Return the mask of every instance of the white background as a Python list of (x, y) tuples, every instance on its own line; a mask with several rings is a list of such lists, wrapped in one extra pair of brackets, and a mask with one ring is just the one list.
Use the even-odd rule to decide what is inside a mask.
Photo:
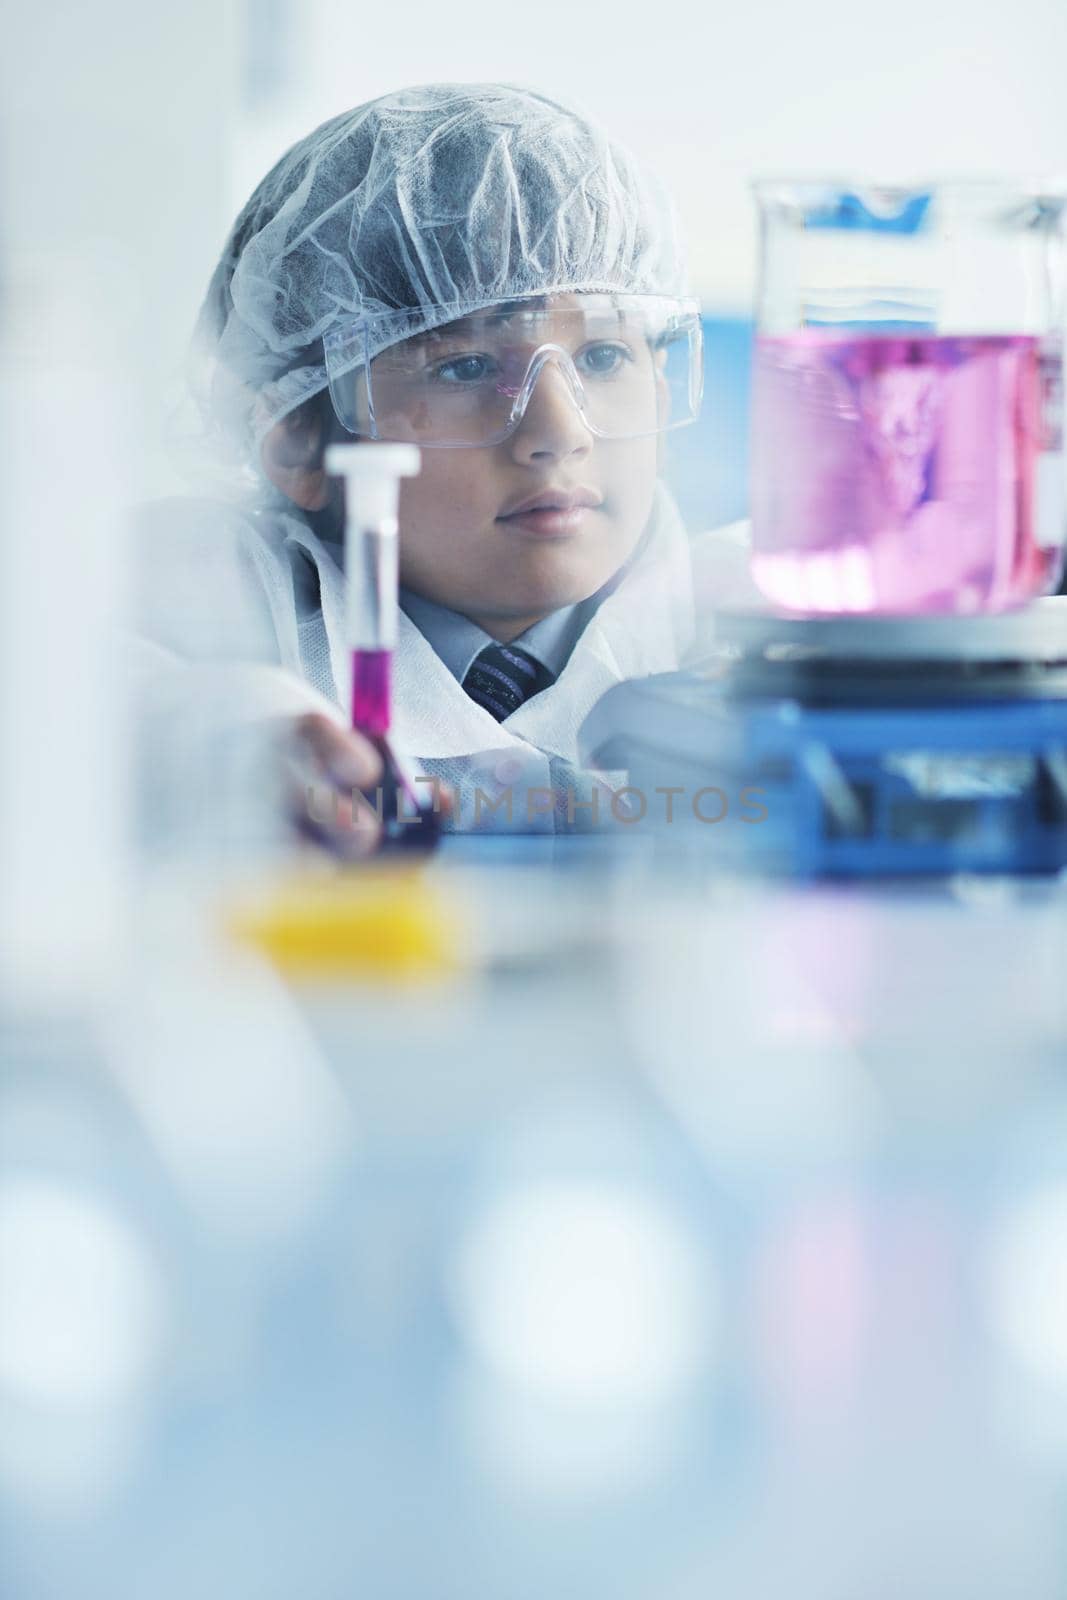
[(929, 175), (1067, 172), (1067, 0), (901, 0), (877, 6), (846, 0), (809, 0), (805, 5), (738, 0), (728, 6), (677, 0), (593, 6), (562, 0), (517, 5), (498, 0), (405, 0), (391, 11), (328, 0), (248, 0), (244, 13), (246, 90), (252, 89), (236, 129), (230, 173), (234, 208), (287, 144), (326, 118), (391, 90), (424, 81), (511, 81), (577, 101), (661, 174), (676, 196), (689, 246), (693, 288), (712, 310), (746, 310), (751, 298), (754, 230), (747, 181), (758, 173), (857, 173), (866, 177), (924, 178)]

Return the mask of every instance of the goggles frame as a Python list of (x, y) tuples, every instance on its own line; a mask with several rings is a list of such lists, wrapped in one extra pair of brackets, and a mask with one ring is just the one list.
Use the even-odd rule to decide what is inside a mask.
[[(657, 327), (650, 349), (666, 348), (683, 337), (688, 343), (688, 414), (649, 429), (620, 433), (599, 427), (589, 414), (586, 390), (569, 351), (551, 340), (540, 344), (530, 354), (522, 380), (516, 389), (506, 424), (482, 440), (433, 440), (417, 434), (415, 440), (421, 448), (440, 449), (476, 448), (503, 443), (520, 426), (537, 381), (549, 360), (555, 361), (565, 377), (572, 401), (585, 426), (596, 437), (615, 440), (648, 437), (692, 424), (698, 419), (703, 395), (703, 341), (699, 302), (695, 299), (612, 292), (589, 291), (589, 296), (610, 301), (614, 310), (627, 301), (660, 316), (649, 324)], [(337, 418), (348, 433), (375, 441), (393, 440), (393, 435), (380, 432), (374, 401), (373, 364), (377, 357), (409, 338), (446, 327), (448, 323), (507, 305), (507, 315), (521, 314), (524, 301), (548, 299), (552, 291), (541, 291), (472, 310), (468, 305), (440, 306), (432, 327), (426, 328), (424, 312), (408, 310), (365, 313), (343, 329), (331, 332), (323, 338), (329, 391)], [(351, 396), (362, 373), (365, 387), (367, 432), (362, 431)], [(511, 394), (511, 387), (496, 392)], [(401, 442), (409, 442), (411, 435), (404, 435)]]

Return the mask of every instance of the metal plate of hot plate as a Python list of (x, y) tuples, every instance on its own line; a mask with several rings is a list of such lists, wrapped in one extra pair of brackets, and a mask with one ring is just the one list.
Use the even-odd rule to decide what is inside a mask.
[(1042, 600), (1022, 610), (1001, 616), (889, 617), (805, 619), (755, 612), (722, 612), (715, 619), (714, 642), (694, 670), (709, 681), (721, 680), (732, 700), (786, 696), (807, 705), (878, 706), (1011, 699), (1067, 699), (1067, 596)]

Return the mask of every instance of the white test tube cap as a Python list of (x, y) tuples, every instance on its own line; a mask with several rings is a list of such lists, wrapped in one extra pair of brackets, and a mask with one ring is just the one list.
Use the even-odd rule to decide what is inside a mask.
[(346, 498), (348, 517), (374, 524), (397, 517), (400, 478), (417, 476), (421, 468), (421, 451), (412, 443), (368, 443), (334, 444), (327, 448), (324, 465), (328, 474), (345, 478), (351, 489)]

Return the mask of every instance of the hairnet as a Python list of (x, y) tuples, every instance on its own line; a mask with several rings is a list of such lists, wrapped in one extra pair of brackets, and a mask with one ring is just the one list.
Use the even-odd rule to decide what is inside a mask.
[(519, 85), (433, 84), (394, 92), (326, 122), (291, 149), (259, 184), (234, 225), (200, 314), (195, 343), (198, 395), (212, 422), (250, 451), (278, 420), (327, 385), (321, 338), (371, 311), (410, 309), (420, 314), (404, 333), (427, 329), (500, 300), (553, 290), (684, 294), (684, 269), (670, 202), (661, 186), (587, 117), (555, 100)]

